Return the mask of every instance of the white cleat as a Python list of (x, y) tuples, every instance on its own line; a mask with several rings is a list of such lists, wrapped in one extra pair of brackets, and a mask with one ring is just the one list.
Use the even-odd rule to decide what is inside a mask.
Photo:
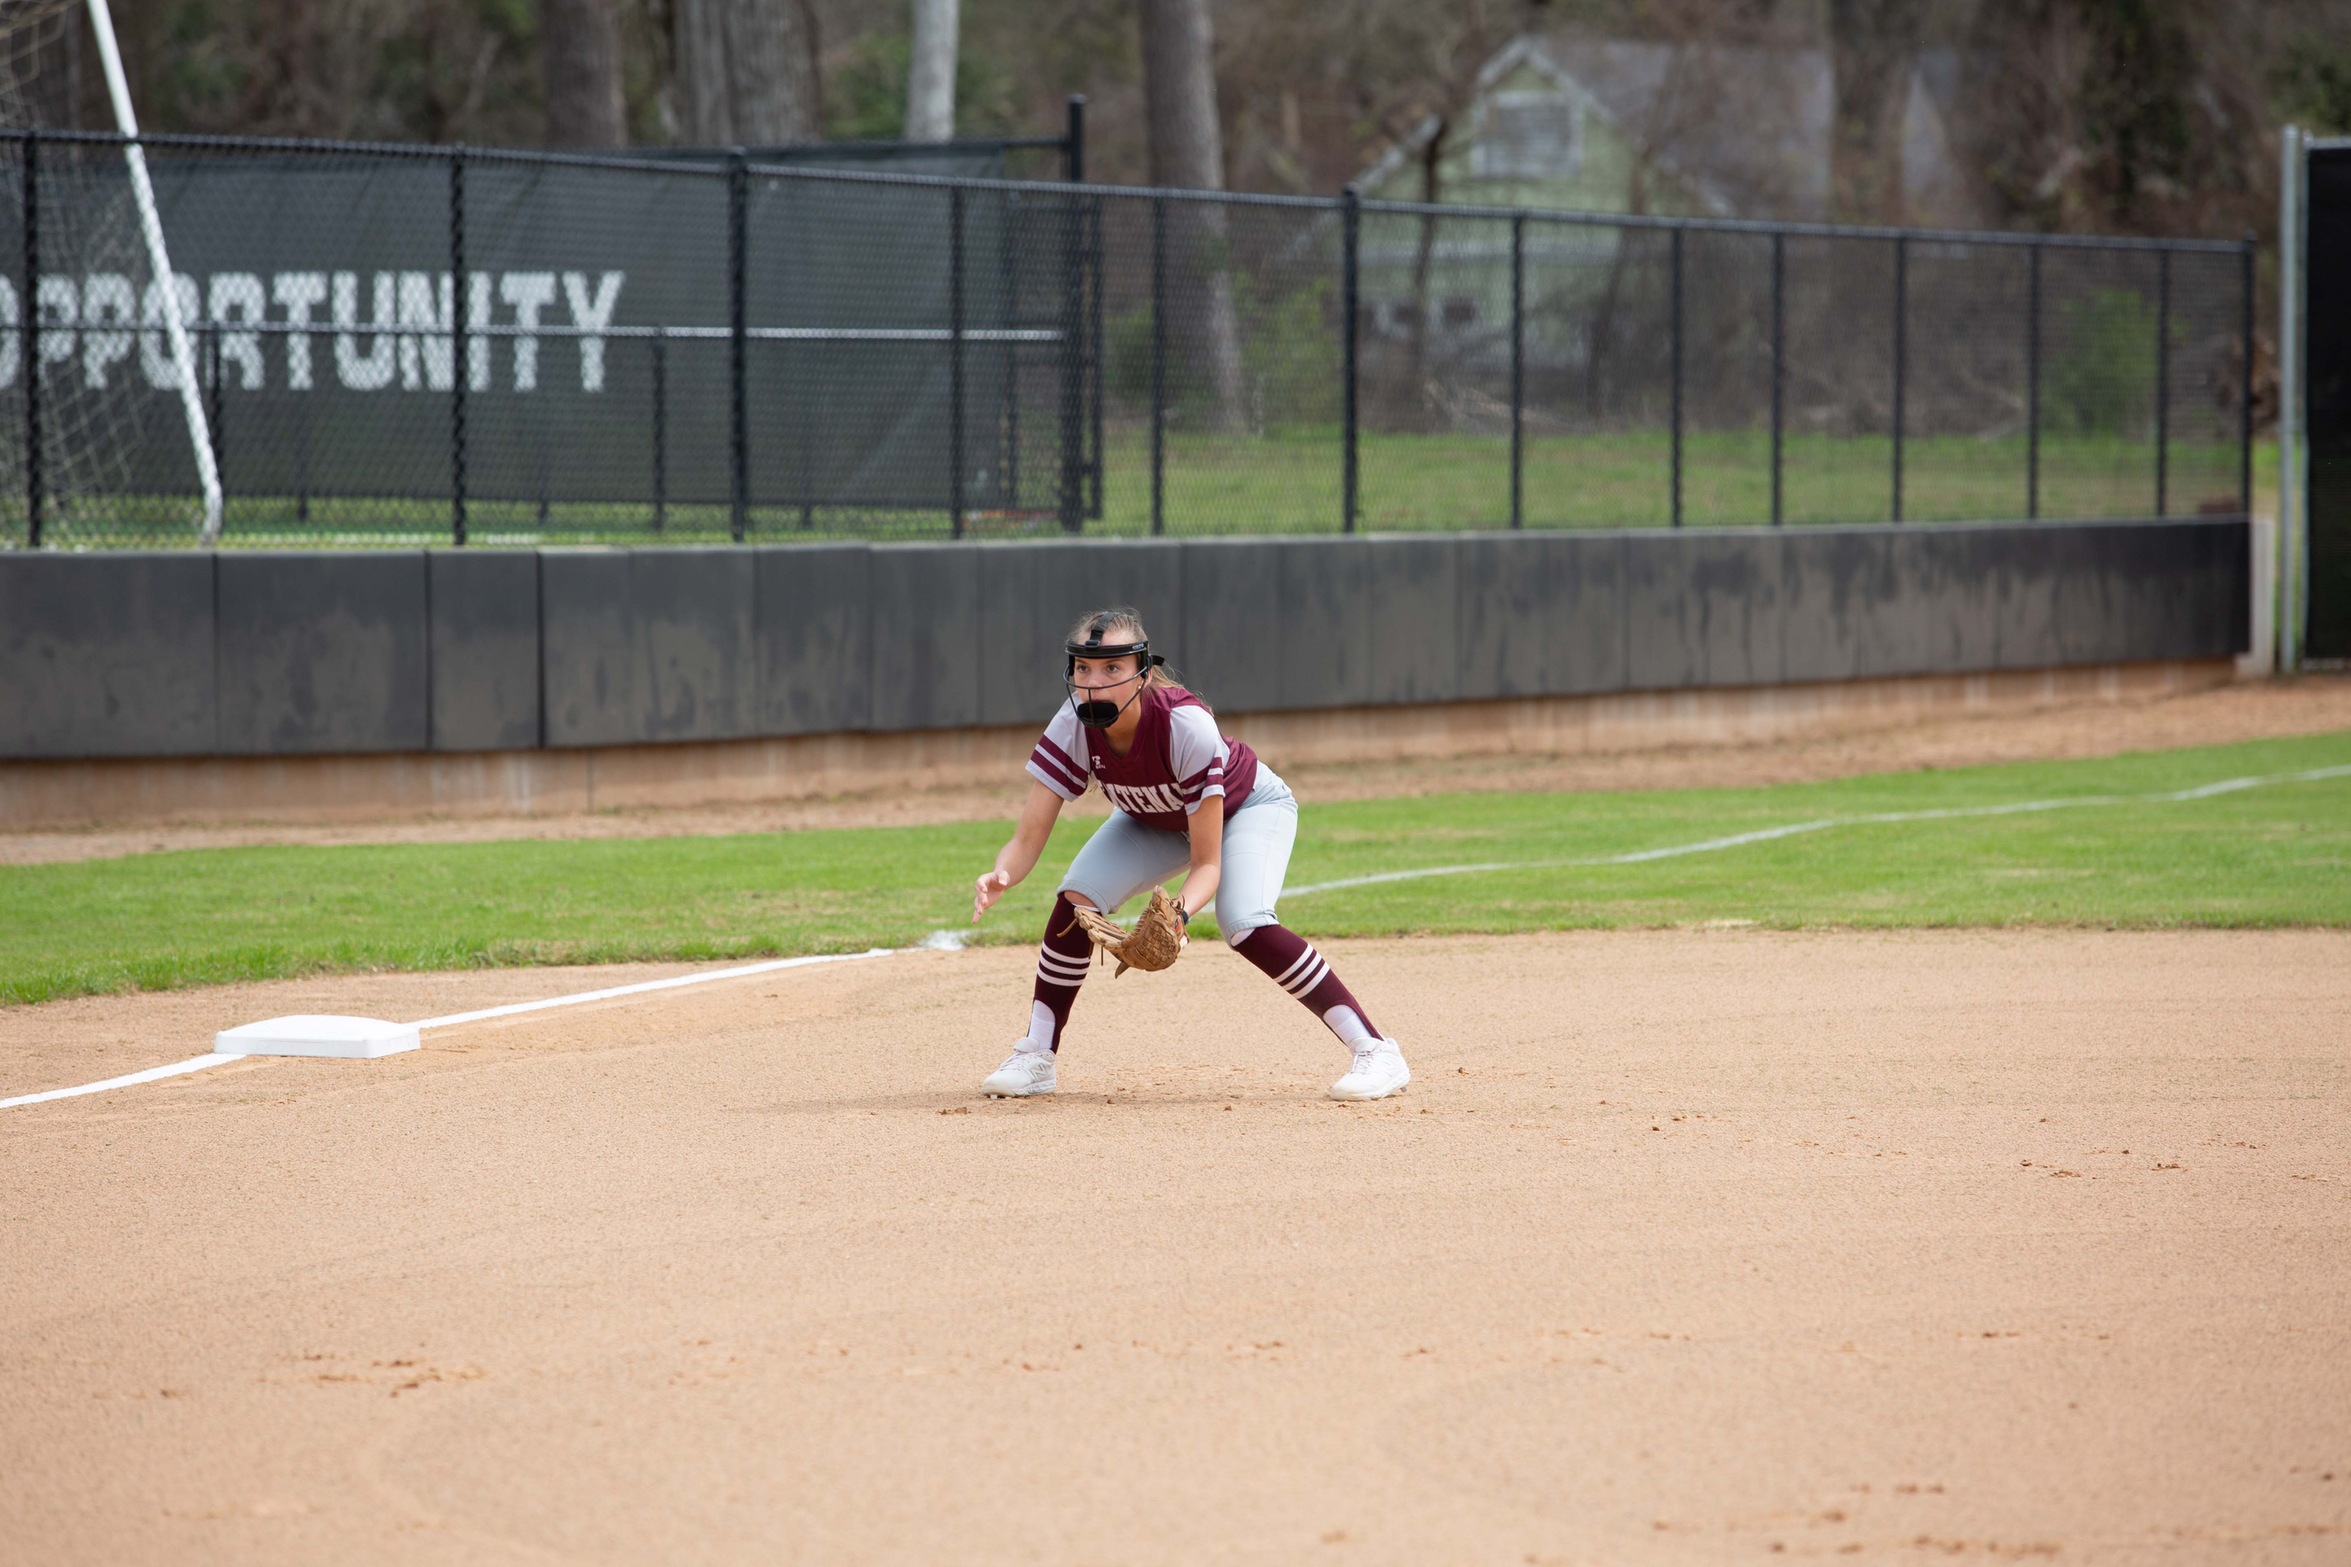
[(1404, 1090), (1412, 1078), (1397, 1042), (1384, 1038), (1356, 1051), (1349, 1072), (1330, 1087), (1330, 1097), (1344, 1101), (1368, 1101), (1381, 1099)]
[(1053, 1053), (1024, 1050), (1016, 1051), (980, 1085), (985, 1096), (993, 1098), (1022, 1097), (1050, 1094), (1057, 1088), (1055, 1057)]

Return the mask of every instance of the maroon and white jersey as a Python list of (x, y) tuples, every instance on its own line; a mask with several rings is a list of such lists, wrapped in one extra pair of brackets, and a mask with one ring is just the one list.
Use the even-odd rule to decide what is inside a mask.
[(1222, 796), (1228, 820), (1245, 802), (1256, 782), (1258, 759), (1245, 742), (1223, 738), (1210, 711), (1181, 686), (1149, 686), (1139, 699), (1142, 711), (1134, 743), (1125, 755), (1116, 754), (1078, 721), (1073, 706), (1065, 700), (1033, 751), (1026, 772), (1067, 801), (1085, 794), (1090, 781), (1099, 783), (1111, 805), (1146, 825), (1172, 832), (1188, 832), (1188, 816), (1210, 797)]

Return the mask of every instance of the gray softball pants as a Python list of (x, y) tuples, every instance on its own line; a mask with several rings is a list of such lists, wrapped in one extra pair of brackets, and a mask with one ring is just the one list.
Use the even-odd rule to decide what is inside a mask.
[[(1221, 934), (1230, 946), (1255, 929), (1277, 923), (1276, 907), (1294, 845), (1297, 828), (1297, 804), (1284, 782), (1260, 761), (1255, 785), (1241, 809), (1225, 821), (1221, 874), (1213, 905)], [(1116, 810), (1078, 852), (1059, 889), (1079, 894), (1106, 912), (1182, 873), (1190, 863), (1189, 835), (1150, 827)]]

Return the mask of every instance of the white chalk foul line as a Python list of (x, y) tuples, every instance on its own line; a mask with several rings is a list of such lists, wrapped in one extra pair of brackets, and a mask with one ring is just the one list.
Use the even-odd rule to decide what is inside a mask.
[(2239, 777), (2183, 789), (2142, 794), (2073, 796), (1981, 806), (1951, 807), (1821, 818), (1687, 843), (1605, 856), (1473, 863), (1428, 867), (1337, 879), (1284, 889), (1283, 896), (1291, 898), (1337, 890), (1429, 878), (1557, 868), (1596, 868), (1637, 864), (1737, 848), (1758, 843), (1845, 827), (2005, 816), (2098, 806), (2195, 802), (2258, 787), (2351, 777), (2351, 766), (2336, 766), (2280, 774)]
[[(857, 953), (817, 955), (775, 960), (451, 1014), (421, 1020), (414, 1025), (420, 1030), (446, 1028), (468, 1023), (760, 975), (789, 969), (891, 956), (908, 949), (876, 948)], [(0, 1100), (0, 1110), (121, 1088), (195, 1072), (233, 1061), (263, 1059), (235, 1054), (211, 1053), (188, 1060), (96, 1082)]]
[(209, 1053), (188, 1060), (82, 1085), (28, 1094), (0, 1100), (0, 1109), (52, 1101), (136, 1085), (194, 1072), (243, 1058), (236, 1055)]
[(508, 1004), (420, 1020), (414, 1025), (421, 1030), (452, 1027), (467, 1023), (747, 977), (808, 966), (865, 960), (896, 955), (899, 951), (915, 949), (872, 948), (859, 953), (818, 955), (774, 960), (526, 1002)]

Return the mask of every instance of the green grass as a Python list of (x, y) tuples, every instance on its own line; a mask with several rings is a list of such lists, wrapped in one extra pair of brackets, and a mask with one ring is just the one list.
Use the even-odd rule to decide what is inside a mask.
[[(1171, 532), (1329, 532), (1341, 509), (1340, 434), (1336, 426), (1253, 438), (1171, 434), (1165, 459), (1164, 506)], [(1359, 442), (1361, 525), (1371, 532), (1505, 528), (1509, 521), (1509, 447), (1505, 436), (1364, 433)], [(1671, 443), (1663, 432), (1528, 436), (1522, 476), (1524, 525), (1539, 528), (1663, 527), (1671, 523)], [(1969, 436), (1912, 437), (1904, 445), (1904, 517), (1914, 521), (1996, 520), (2026, 515), (2027, 443), (2018, 435), (1988, 441)], [(1790, 434), (1783, 443), (1783, 516), (1794, 525), (1883, 522), (1891, 515), (1891, 439)], [(2041, 444), (2041, 515), (2049, 520), (2148, 515), (2154, 510), (2153, 445), (2119, 437), (2044, 437)], [(1760, 431), (1690, 433), (1683, 447), (1684, 522), (1692, 526), (1768, 524), (1771, 518), (1769, 437)], [(1147, 435), (1115, 428), (1108, 434), (1104, 518), (1089, 527), (1115, 534), (1147, 532), (1150, 506)], [(2205, 500), (2236, 502), (2236, 448), (2228, 444), (2174, 442), (2170, 450), (2169, 509), (2190, 515)]]
[[(1163, 480), (1168, 531), (1184, 535), (1337, 532), (1341, 505), (1341, 434), (1335, 425), (1286, 427), (1261, 436), (1220, 437), (1179, 430), (1168, 435)], [(1360, 438), (1361, 526), (1374, 532), (1506, 528), (1510, 517), (1507, 439), (1501, 435), (1365, 433)], [(1670, 443), (1663, 431), (1528, 435), (1522, 469), (1525, 525), (1540, 528), (1646, 528), (1670, 523)], [(290, 498), (230, 495), (224, 541), (239, 547), (421, 547), (447, 539), (447, 502), (318, 498), (302, 519)], [(1915, 436), (1905, 441), (1904, 516), (1911, 521), (2016, 519), (2026, 513), (2026, 439), (2017, 435), (1985, 440), (1970, 436)], [(727, 542), (732, 520), (726, 506), (674, 505), (655, 535), (648, 506), (560, 503), (543, 516), (534, 503), (473, 500), (468, 509), (475, 544)], [(1783, 444), (1783, 514), (1791, 525), (1878, 522), (1890, 516), (1892, 444), (1887, 437), (1793, 434)], [(2146, 515), (2154, 509), (2153, 445), (2143, 439), (2045, 434), (2041, 443), (2041, 516), (2050, 520)], [(1684, 439), (1684, 522), (1692, 527), (1770, 522), (1769, 438), (1763, 431), (1699, 431)], [(149, 496), (55, 504), (46, 537), (57, 547), (193, 543), (192, 501)], [(749, 534), (759, 543), (849, 537), (942, 537), (946, 513), (818, 507), (804, 530), (796, 508), (754, 507)], [(1103, 517), (1087, 522), (1090, 535), (1133, 536), (1150, 530), (1148, 430), (1130, 423), (1107, 428)], [(2238, 479), (2234, 443), (2175, 440), (2170, 448), (2169, 509), (2190, 515), (2206, 500), (2234, 505)], [(1058, 521), (1046, 515), (981, 515), (971, 522), (975, 536), (1059, 535)]]
[[(793, 954), (907, 944), (965, 919), (970, 879), (990, 861), (1007, 823), (700, 838), (205, 850), (0, 870), (0, 1001), (26, 1002), (79, 994), (337, 971)], [(1318, 935), (1654, 926), (1737, 919), (1769, 926), (2351, 926), (2351, 777), (2264, 787), (2191, 802), (2148, 801), (1998, 817), (1847, 826), (1706, 854), (1619, 866), (1546, 866), (1289, 896), (1284, 918)], [(1289, 885), (1463, 862), (1590, 859), (1830, 817), (2181, 789), (2235, 776), (2351, 765), (2351, 733), (2082, 762), (2023, 764), (1754, 789), (1602, 794), (1474, 794), (1308, 805)], [(988, 919), (983, 940), (1032, 942), (1055, 877), (1092, 825), (1065, 822), (1038, 873)]]

